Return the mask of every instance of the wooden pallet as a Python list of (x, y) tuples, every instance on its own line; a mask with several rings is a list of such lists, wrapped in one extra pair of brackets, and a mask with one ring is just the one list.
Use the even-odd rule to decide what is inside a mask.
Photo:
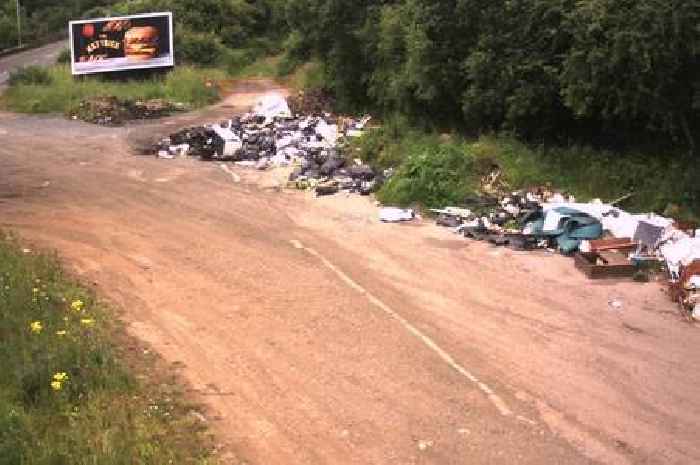
[(631, 263), (627, 257), (621, 254), (607, 251), (602, 251), (595, 253), (588, 253), (580, 252), (576, 253), (574, 257), (576, 267), (579, 269), (591, 279), (622, 278), (631, 278), (637, 270), (636, 266)]

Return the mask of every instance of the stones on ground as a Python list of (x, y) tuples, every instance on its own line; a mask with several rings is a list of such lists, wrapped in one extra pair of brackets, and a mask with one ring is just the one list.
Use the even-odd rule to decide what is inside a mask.
[(431, 440), (419, 440), (418, 443), (418, 449), (423, 452), (424, 452), (434, 447), (434, 442)]

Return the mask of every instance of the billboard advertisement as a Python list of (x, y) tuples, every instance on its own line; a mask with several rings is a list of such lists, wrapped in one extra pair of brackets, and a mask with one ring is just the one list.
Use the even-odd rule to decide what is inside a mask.
[(118, 17), (71, 21), (69, 26), (70, 32), (72, 75), (76, 75), (127, 70), (166, 67), (174, 66), (172, 13), (165, 12)]

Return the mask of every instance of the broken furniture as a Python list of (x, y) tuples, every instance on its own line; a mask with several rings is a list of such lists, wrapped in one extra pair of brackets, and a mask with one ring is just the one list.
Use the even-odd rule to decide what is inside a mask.
[(610, 251), (600, 251), (598, 252), (577, 252), (574, 256), (575, 262), (575, 266), (585, 274), (588, 278), (593, 279), (620, 278), (631, 278), (638, 269), (633, 265), (625, 255)]

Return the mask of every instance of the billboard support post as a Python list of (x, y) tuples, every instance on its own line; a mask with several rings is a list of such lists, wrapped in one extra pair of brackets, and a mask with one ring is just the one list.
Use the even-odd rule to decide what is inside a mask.
[(17, 25), (18, 43), (18, 47), (22, 48), (22, 43), (21, 22), (21, 16), (20, 1), (16, 0)]

